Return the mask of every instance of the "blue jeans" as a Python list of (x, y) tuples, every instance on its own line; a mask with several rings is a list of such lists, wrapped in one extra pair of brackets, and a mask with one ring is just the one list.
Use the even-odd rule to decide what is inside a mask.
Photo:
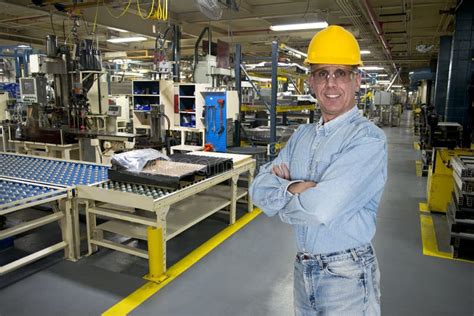
[(296, 316), (307, 316), (311, 315), (326, 316), (342, 316), (346, 315), (363, 316), (380, 315), (380, 274), (376, 257), (372, 245), (368, 244), (363, 246), (336, 253), (316, 255), (304, 253), (298, 253), (295, 261), (294, 280), (294, 307)]

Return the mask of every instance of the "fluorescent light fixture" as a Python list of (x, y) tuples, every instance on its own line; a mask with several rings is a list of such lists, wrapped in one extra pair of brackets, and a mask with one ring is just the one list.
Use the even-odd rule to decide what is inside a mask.
[(377, 80), (377, 83), (380, 84), (389, 84), (390, 82), (390, 80)]
[(392, 85), (391, 88), (401, 88), (404, 86), (402, 85)]
[(302, 23), (294, 24), (278, 25), (274, 25), (270, 26), (270, 30), (275, 31), (287, 31), (298, 30), (319, 29), (327, 28), (328, 24), (327, 22), (314, 22), (312, 23)]
[(371, 51), (367, 50), (362, 50), (361, 49), (360, 54), (363, 55), (371, 54)]
[(375, 76), (380, 77), (388, 77), (388, 74), (378, 74)]
[(384, 70), (384, 68), (383, 67), (375, 66), (361, 66), (363, 67), (359, 67), (359, 69), (364, 70)]
[(113, 62), (120, 65), (123, 64), (127, 64), (131, 62), (133, 60), (129, 59), (115, 59), (111, 61)]
[(119, 32), (124, 33), (130, 32), (128, 31), (123, 29), (112, 27), (107, 27), (108, 29)]
[(411, 75), (415, 73), (412, 71), (408, 73), (410, 74), (408, 75)]
[(16, 47), (20, 48), (31, 48), (31, 46), (22, 44), (21, 44)]
[(281, 44), (281, 48), (284, 50), (286, 50), (289, 54), (290, 55), (295, 56), (293, 57), (299, 58), (301, 59), (302, 57), (306, 58), (307, 56), (307, 54), (298, 50), (288, 46), (284, 44)]
[(108, 39), (107, 41), (113, 43), (123, 43), (136, 42), (145, 41), (148, 39), (146, 38), (141, 36), (137, 36), (135, 37), (120, 37)]
[(129, 72), (125, 71), (126, 72), (118, 72), (113, 75), (114, 76), (131, 76), (140, 77), (144, 77), (144, 74), (140, 73), (133, 72)]

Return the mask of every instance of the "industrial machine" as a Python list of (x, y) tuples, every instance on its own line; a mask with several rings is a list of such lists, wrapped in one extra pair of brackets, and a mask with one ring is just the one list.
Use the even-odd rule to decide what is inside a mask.
[(450, 230), (451, 243), (454, 258), (461, 258), (470, 260), (474, 260), (474, 157), (470, 156), (459, 156), (452, 158), (451, 163), (453, 168), (454, 188), (451, 201), (448, 208), (447, 217)]
[(206, 91), (202, 93), (204, 100), (204, 108), (203, 115), (205, 123), (205, 135), (206, 143), (211, 144), (214, 150), (220, 152), (226, 152), (227, 148), (233, 145), (233, 123), (237, 118), (239, 112), (238, 105), (238, 96), (237, 91)]
[(448, 205), (451, 199), (451, 195), (453, 190), (453, 172), (451, 164), (451, 158), (458, 156), (474, 156), (474, 151), (466, 149), (454, 149), (440, 148), (434, 147), (433, 152), (432, 164), (430, 167), (428, 172), (427, 189), (427, 202), (429, 211), (436, 212), (446, 213)]

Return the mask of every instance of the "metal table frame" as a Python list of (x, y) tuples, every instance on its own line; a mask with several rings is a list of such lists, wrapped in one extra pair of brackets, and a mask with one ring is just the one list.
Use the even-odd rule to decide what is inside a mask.
[[(101, 188), (97, 185), (92, 186), (78, 185), (78, 197), (86, 202), (87, 238), (89, 255), (98, 250), (98, 247), (103, 247), (134, 255), (149, 260), (149, 279), (158, 282), (166, 278), (166, 242), (180, 233), (209, 216), (225, 208), (229, 207), (229, 224), (235, 223), (237, 200), (247, 196), (247, 206), (249, 213), (254, 208), (247, 191), (237, 187), (238, 177), (246, 172), (249, 187), (253, 179), (256, 163), (252, 158), (231, 170), (200, 181), (156, 199), (142, 195), (128, 192), (117, 191)], [(135, 248), (108, 240), (103, 237), (104, 231), (144, 240), (148, 242), (148, 251)], [(108, 222), (98, 225), (97, 217), (108, 219)], [(126, 211), (122, 208), (138, 209), (143, 213)], [(230, 179), (230, 187), (220, 184)]]
[[(48, 182), (43, 182), (36, 180), (23, 177), (23, 178), (4, 175), (0, 172), (0, 177), (3, 178), (22, 182), (34, 185), (40, 185), (60, 188), (65, 190), (69, 193), (58, 200), (59, 207), (62, 213), (66, 215), (66, 225), (61, 226), (63, 236), (67, 236), (68, 244), (67, 251), (65, 257), (67, 260), (76, 261), (80, 258), (80, 239), (79, 216), (79, 211), (78, 200), (76, 196), (76, 184), (70, 185), (60, 183)], [(92, 166), (109, 167), (105, 165), (80, 161), (68, 161), (63, 159), (28, 155), (22, 154), (1, 152), (0, 155), (5, 155), (19, 157), (26, 157), (40, 160), (57, 161), (73, 164), (94, 165)], [(35, 206), (39, 204), (24, 206), (23, 208)], [(0, 241), (3, 235), (0, 233)]]
[(22, 181), (7, 177), (0, 177), (0, 180), (4, 181), (30, 185), (38, 187), (46, 187), (54, 190), (54, 191), (22, 199), (0, 205), (0, 215), (5, 215), (20, 211), (24, 209), (44, 204), (52, 204), (53, 213), (17, 225), (0, 231), (0, 240), (15, 236), (27, 232), (54, 222), (58, 222), (62, 235), (62, 241), (37, 251), (0, 267), (0, 275), (13, 271), (23, 266), (38, 260), (53, 253), (64, 249), (66, 258), (75, 258), (74, 248), (75, 242), (73, 231), (73, 223), (71, 203), (72, 193), (70, 188), (59, 187), (51, 185)]

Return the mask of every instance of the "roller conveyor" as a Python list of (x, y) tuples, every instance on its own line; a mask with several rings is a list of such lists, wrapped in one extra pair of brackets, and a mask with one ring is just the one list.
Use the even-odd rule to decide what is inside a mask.
[(49, 200), (56, 200), (64, 197), (68, 194), (65, 189), (56, 187), (37, 184), (25, 183), (25, 182), (8, 179), (0, 178), (0, 214), (5, 214), (17, 209), (39, 204), (47, 202)]
[(96, 164), (77, 162), (72, 162), (55, 159), (48, 159), (23, 155), (2, 153), (0, 156), (0, 175), (20, 179), (64, 186), (73, 186), (81, 184), (88, 184), (97, 183), (108, 179), (108, 167)]
[(176, 190), (162, 188), (157, 186), (148, 185), (131, 183), (132, 182), (126, 182), (114, 181), (111, 180), (94, 185), (94, 186), (98, 188), (112, 191), (116, 191), (136, 194), (149, 197), (155, 199), (161, 198), (166, 196)]

